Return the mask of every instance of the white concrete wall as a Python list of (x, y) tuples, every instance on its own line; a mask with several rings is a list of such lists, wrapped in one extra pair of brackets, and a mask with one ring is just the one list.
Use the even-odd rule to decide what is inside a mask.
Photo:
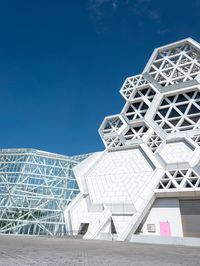
[[(152, 177), (154, 169), (151, 164), (151, 160), (149, 160), (144, 156), (143, 149), (135, 148), (133, 149), (106, 153), (91, 170), (87, 175), (84, 175), (84, 178), (92, 204), (102, 204), (107, 205), (114, 204), (118, 204), (122, 205), (127, 204), (135, 204), (135, 208), (137, 208), (136, 204), (137, 200), (141, 198), (141, 194), (143, 193), (143, 198), (140, 200), (142, 201), (147, 197), (144, 195), (144, 191), (152, 180)], [(150, 186), (151, 191), (155, 186)], [(148, 190), (145, 194), (149, 194)], [(77, 180), (79, 179), (77, 176)]]
[(81, 191), (79, 197), (75, 198), (65, 211), (65, 215), (70, 222), (70, 231), (77, 232), (81, 223), (89, 223), (88, 233), (83, 238), (98, 238), (107, 222), (114, 214), (113, 220), (120, 240), (125, 240), (136, 228), (148, 210), (148, 206), (154, 194), (154, 190), (157, 186), (161, 176), (163, 175), (163, 170), (159, 168), (155, 159), (150, 160), (142, 148), (132, 148), (134, 149), (112, 152), (98, 153), (87, 159), (74, 168), (74, 171)]
[[(167, 222), (167, 220), (170, 224), (171, 232), (171, 236), (173, 236), (182, 237), (183, 235), (181, 217), (179, 205), (179, 200), (177, 199), (172, 198), (170, 199), (156, 199), (151, 210), (143, 222), (142, 230), (140, 234), (145, 235), (160, 235), (160, 222)], [(156, 229), (155, 233), (147, 231), (147, 224), (155, 224)]]
[(184, 141), (178, 141), (174, 142), (165, 144), (165, 146), (162, 146), (161, 150), (159, 152), (160, 155), (165, 162), (166, 163), (168, 164), (173, 163), (179, 163), (190, 162), (193, 156), (193, 149)]

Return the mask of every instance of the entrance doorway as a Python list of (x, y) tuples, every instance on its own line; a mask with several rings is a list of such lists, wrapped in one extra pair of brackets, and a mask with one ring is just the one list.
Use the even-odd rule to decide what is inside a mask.
[(160, 235), (163, 236), (171, 236), (171, 231), (170, 224), (167, 220), (167, 222), (160, 222)]
[(90, 223), (81, 223), (79, 228), (78, 235), (85, 235), (88, 230), (89, 224)]

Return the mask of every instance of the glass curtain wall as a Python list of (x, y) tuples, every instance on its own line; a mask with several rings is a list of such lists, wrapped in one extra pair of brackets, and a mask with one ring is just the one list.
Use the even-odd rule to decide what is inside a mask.
[(64, 209), (79, 192), (79, 189), (73, 173), (73, 167), (86, 158), (88, 154), (84, 155), (69, 157), (50, 153), (32, 149), (4, 149), (0, 151), (0, 233), (11, 234), (49, 235), (56, 236), (62, 236), (66, 234), (66, 227), (63, 212)]

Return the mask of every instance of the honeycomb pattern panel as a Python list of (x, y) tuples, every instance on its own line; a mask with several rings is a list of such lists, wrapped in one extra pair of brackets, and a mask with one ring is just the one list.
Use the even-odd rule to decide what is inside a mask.
[(190, 169), (182, 169), (184, 170), (167, 171), (161, 179), (157, 188), (159, 190), (185, 189), (193, 189), (199, 187), (200, 187), (200, 177), (196, 174), (194, 170)]
[(128, 100), (131, 96), (135, 89), (136, 88), (141, 88), (149, 84), (149, 83), (142, 75), (138, 75), (136, 76), (130, 77), (126, 79), (120, 91), (121, 95), (126, 99), (124, 100)]
[(155, 116), (154, 117), (154, 121), (160, 126), (168, 133), (170, 133), (195, 129), (198, 129), (200, 125), (199, 123), (200, 119), (200, 93), (198, 89), (194, 89), (194, 90), (173, 95), (169, 96), (165, 96), (161, 103)]
[[(126, 79), (120, 91), (126, 102), (120, 114), (106, 117), (100, 127), (99, 132), (107, 149), (112, 146), (112, 149), (125, 146), (127, 147), (137, 140), (142, 139), (154, 154), (162, 142), (177, 135), (182, 134), (183, 137), (190, 137), (191, 129), (200, 133), (200, 44), (189, 38), (172, 44), (156, 49), (142, 74), (133, 76)], [(148, 138), (148, 134), (145, 138), (141, 135), (148, 128), (150, 129), (149, 133), (154, 135)], [(184, 83), (195, 79), (196, 82)], [(199, 140), (192, 140), (199, 144)], [(179, 84), (179, 86), (171, 86), (175, 84)], [(141, 129), (141, 122), (143, 125)]]
[(176, 45), (171, 48), (160, 49), (162, 51), (158, 51), (156, 56), (149, 68), (148, 72), (157, 82), (163, 86), (167, 86), (187, 81), (194, 79), (198, 74), (200, 70), (200, 50), (190, 43), (186, 42), (185, 43)]
[(107, 136), (117, 134), (121, 132), (126, 127), (126, 123), (123, 118), (119, 115), (114, 115), (116, 116), (113, 116), (105, 118), (100, 128), (100, 132), (103, 136)]

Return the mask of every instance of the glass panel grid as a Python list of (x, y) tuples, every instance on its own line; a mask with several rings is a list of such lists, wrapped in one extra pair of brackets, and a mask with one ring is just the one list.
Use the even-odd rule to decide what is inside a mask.
[(61, 236), (66, 234), (66, 226), (63, 213), (64, 209), (79, 192), (79, 190), (72, 168), (88, 156), (88, 154), (70, 157), (29, 149), (8, 149), (4, 150), (0, 150), (0, 233), (15, 234), (53, 235), (57, 235)]

